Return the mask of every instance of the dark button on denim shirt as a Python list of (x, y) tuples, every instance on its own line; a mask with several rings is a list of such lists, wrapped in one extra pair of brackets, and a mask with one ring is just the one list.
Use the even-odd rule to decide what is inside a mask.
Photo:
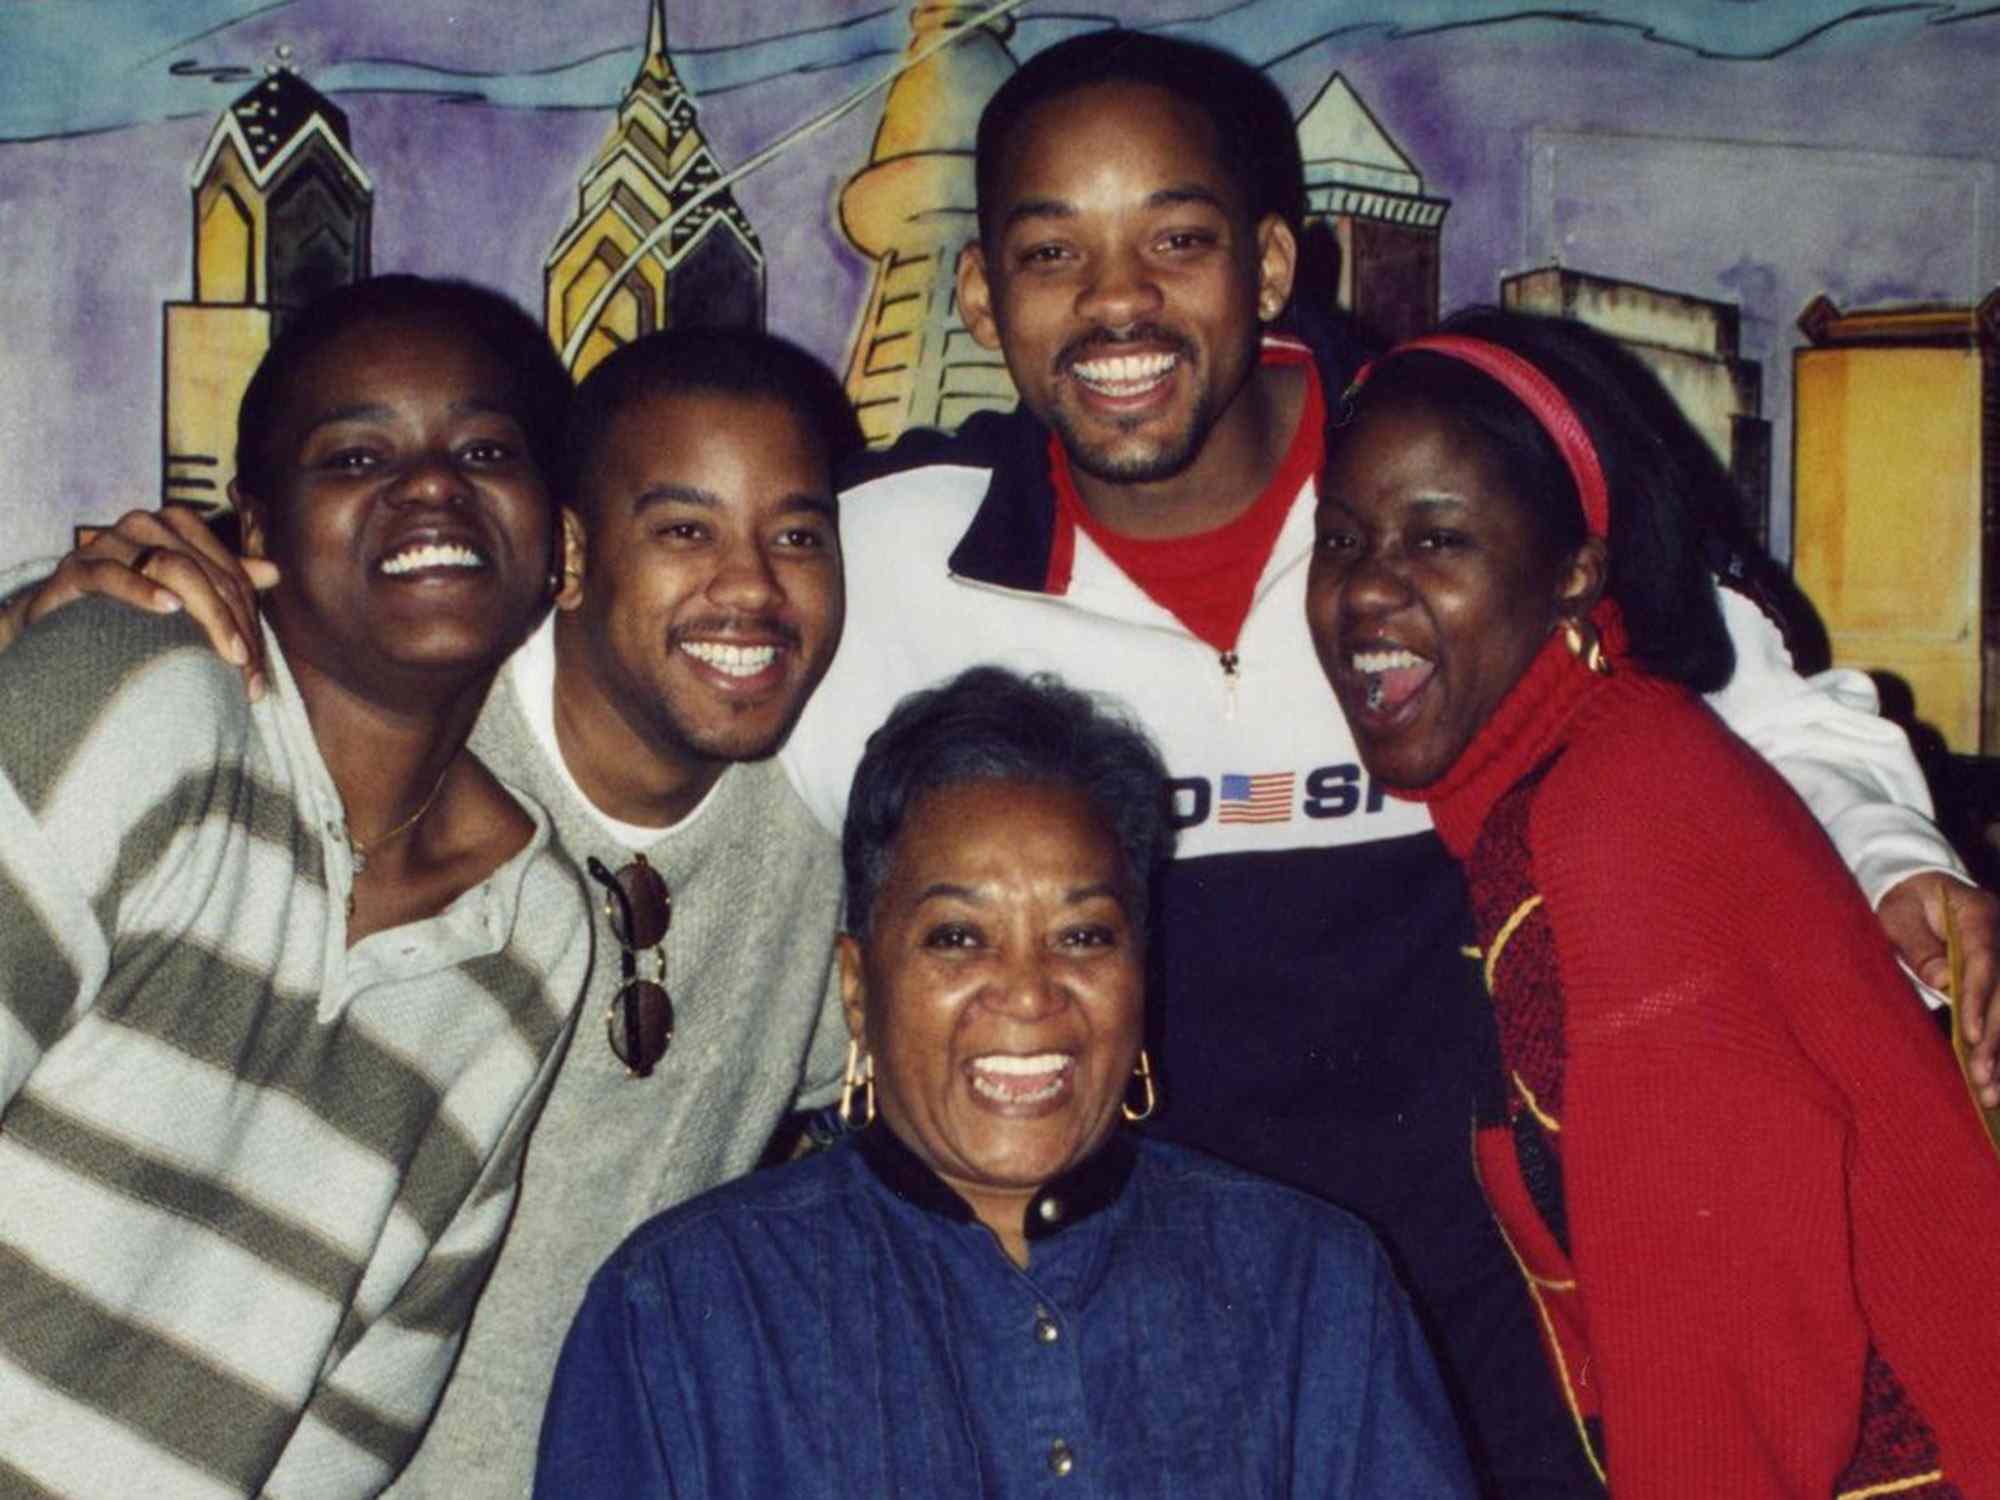
[(565, 1346), (544, 1425), (536, 1493), (551, 1500), (642, 1497), (839, 1497), (1246, 1500), (1250, 1497), (1459, 1497), (1473, 1493), (1453, 1423), (1422, 1340), (1371, 1236), (1353, 1219), (1313, 1199), (1168, 1145), (1117, 1138), (1082, 1168), (1047, 1186), (1028, 1207), (1030, 1265), (1017, 1269), (965, 1203), (879, 1126), (819, 1156), (732, 1184), (660, 1216), (638, 1231), (595, 1278)]

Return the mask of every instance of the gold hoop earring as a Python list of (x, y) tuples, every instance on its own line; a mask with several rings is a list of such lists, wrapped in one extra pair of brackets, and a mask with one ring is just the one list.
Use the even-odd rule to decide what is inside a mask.
[(1153, 1073), (1147, 1051), (1141, 1047), (1133, 1071), (1133, 1077), (1143, 1088), (1144, 1104), (1136, 1110), (1130, 1101), (1131, 1084), (1129, 1080), (1126, 1091), (1127, 1097), (1121, 1104), (1121, 1111), (1125, 1120), (1136, 1124), (1151, 1117), (1155, 1111), (1158, 1099)]
[(1594, 628), (1587, 628), (1573, 617), (1564, 617), (1561, 623), (1566, 648), (1594, 675), (1609, 676), (1612, 672), (1611, 665), (1603, 650), (1600, 636)]
[[(858, 1040), (851, 1037), (845, 1066), (841, 1096), (837, 1108), (838, 1117), (845, 1129), (852, 1130), (870, 1125), (875, 1121), (876, 1109), (872, 1054), (863, 1054)], [(863, 1095), (863, 1117), (857, 1127), (854, 1094), (859, 1088)]]

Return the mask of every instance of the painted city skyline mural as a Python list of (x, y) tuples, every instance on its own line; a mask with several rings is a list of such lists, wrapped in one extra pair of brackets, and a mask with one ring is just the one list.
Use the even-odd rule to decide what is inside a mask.
[(1977, 307), (2000, 282), (1994, 187), (2000, 182), (2000, 8), (1727, 0), (1537, 8), (1459, 0), (1121, 0), (1094, 6), (846, 0), (489, 0), (481, 5), (361, 0), (100, 0), (88, 6), (29, 1), (0, 9), (0, 564), (62, 550), (76, 525), (213, 489), (234, 406), (226, 369), (255, 360), (273, 308), (316, 278), (390, 269), (465, 276), (511, 293), (587, 366), (622, 336), (717, 309), (792, 336), (842, 372), (874, 437), (1012, 400), (1003, 366), (965, 340), (949, 304), (949, 263), (971, 228), (970, 131), (984, 97), (1023, 59), (1060, 38), (1110, 24), (1159, 30), (1227, 47), (1263, 67), (1298, 116), (1314, 228), (1337, 244), (1341, 281), (1323, 292), (1389, 334), (1468, 302), (1507, 300), (1593, 318), (1642, 347), (1752, 493), (1776, 554), (1792, 554), (1793, 365), (1807, 308)]

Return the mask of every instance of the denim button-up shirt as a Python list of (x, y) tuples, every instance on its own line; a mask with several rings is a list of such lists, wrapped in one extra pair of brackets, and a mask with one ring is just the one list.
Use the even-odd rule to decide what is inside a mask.
[(1046, 1186), (1028, 1207), (1029, 1265), (1017, 1268), (967, 1206), (888, 1132), (877, 1127), (816, 1157), (737, 1182), (661, 1215), (639, 1230), (594, 1279), (562, 1355), (542, 1433), (536, 1495), (558, 1500), (598, 1497), (840, 1497), (1246, 1500), (1250, 1497), (1456, 1497), (1473, 1493), (1453, 1422), (1422, 1340), (1372, 1236), (1352, 1218), (1318, 1201), (1171, 1146), (1118, 1137), (1080, 1169)]

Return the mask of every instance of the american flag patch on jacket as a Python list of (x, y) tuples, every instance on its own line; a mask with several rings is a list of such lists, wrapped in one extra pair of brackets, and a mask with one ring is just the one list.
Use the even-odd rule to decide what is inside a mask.
[(1224, 774), (1220, 779), (1217, 820), (1221, 823), (1262, 823), (1285, 822), (1291, 819), (1296, 772), (1287, 772), (1248, 775)]

